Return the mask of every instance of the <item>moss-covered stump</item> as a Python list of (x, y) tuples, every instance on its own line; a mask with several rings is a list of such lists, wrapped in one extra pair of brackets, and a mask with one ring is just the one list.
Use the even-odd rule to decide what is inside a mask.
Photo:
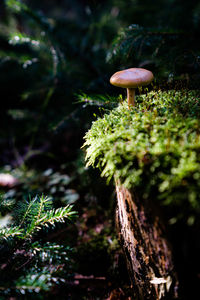
[(133, 191), (130, 191), (122, 186), (116, 182), (117, 201), (116, 222), (120, 240), (126, 258), (128, 270), (131, 282), (133, 295), (133, 299), (144, 300), (153, 299), (151, 300), (168, 299), (173, 299), (177, 298), (178, 283), (174, 269), (171, 250), (167, 240), (164, 235), (165, 230), (157, 213), (152, 204), (150, 205), (149, 201), (140, 201)]
[(199, 219), (200, 209), (200, 91), (173, 91), (164, 92), (160, 91), (138, 96), (136, 100), (136, 105), (128, 110), (126, 102), (120, 105), (93, 123), (91, 128), (86, 134), (85, 139), (87, 165), (91, 165), (99, 168), (104, 176), (109, 180), (115, 177), (118, 200), (118, 224), (120, 237), (128, 263), (128, 267), (133, 287), (133, 299), (173, 299), (177, 293), (177, 282), (173, 267), (171, 252), (169, 245), (165, 237), (159, 214), (153, 207), (166, 206), (167, 212), (164, 219), (169, 224), (174, 224), (180, 220), (191, 226)]

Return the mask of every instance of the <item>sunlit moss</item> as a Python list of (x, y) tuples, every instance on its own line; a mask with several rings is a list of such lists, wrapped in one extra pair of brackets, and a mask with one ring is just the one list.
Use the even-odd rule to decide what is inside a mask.
[(91, 129), (85, 134), (85, 145), (87, 166), (92, 166), (100, 168), (102, 175), (110, 179), (114, 177), (122, 182), (122, 184), (128, 188), (134, 188), (145, 198), (152, 197), (162, 199), (164, 204), (169, 205), (182, 205), (183, 201), (189, 210), (200, 211), (200, 185), (199, 181), (200, 171), (200, 96), (198, 91), (173, 91), (164, 92), (151, 92), (146, 95), (141, 95), (137, 97), (137, 105), (129, 110), (125, 102), (93, 123)]

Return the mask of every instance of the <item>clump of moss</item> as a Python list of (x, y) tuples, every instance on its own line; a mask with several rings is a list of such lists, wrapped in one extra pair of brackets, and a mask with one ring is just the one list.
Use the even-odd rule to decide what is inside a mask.
[(144, 198), (154, 198), (162, 200), (162, 203), (176, 207), (182, 206), (181, 215), (184, 215), (184, 210), (187, 210), (187, 222), (193, 224), (196, 214), (200, 212), (200, 95), (199, 91), (176, 91), (172, 90), (167, 92), (151, 92), (146, 95), (141, 95), (137, 97), (137, 105), (129, 110), (126, 103), (120, 104), (119, 106), (95, 121), (92, 125), (91, 129), (85, 134), (85, 142), (87, 166), (91, 165), (100, 169), (102, 175), (110, 179), (114, 177), (120, 180), (123, 185), (128, 188), (134, 188)]

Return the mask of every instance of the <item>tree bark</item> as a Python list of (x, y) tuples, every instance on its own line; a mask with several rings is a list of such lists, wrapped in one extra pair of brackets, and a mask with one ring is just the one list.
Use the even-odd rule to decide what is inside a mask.
[(169, 299), (171, 300), (177, 298), (178, 283), (172, 259), (172, 253), (168, 242), (164, 234), (164, 228), (159, 217), (159, 214), (155, 212), (155, 209), (149, 201), (140, 201), (133, 191), (131, 191), (121, 186), (119, 182), (116, 182), (116, 188), (118, 204), (116, 214), (116, 220), (120, 241), (125, 254), (129, 274), (132, 288), (132, 299), (137, 300), (152, 300)]

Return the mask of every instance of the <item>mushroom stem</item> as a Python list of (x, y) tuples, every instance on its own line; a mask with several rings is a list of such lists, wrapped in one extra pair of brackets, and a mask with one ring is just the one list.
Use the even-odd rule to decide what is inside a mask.
[(133, 88), (127, 88), (127, 92), (128, 106), (130, 107), (131, 106), (135, 106), (135, 89)]

